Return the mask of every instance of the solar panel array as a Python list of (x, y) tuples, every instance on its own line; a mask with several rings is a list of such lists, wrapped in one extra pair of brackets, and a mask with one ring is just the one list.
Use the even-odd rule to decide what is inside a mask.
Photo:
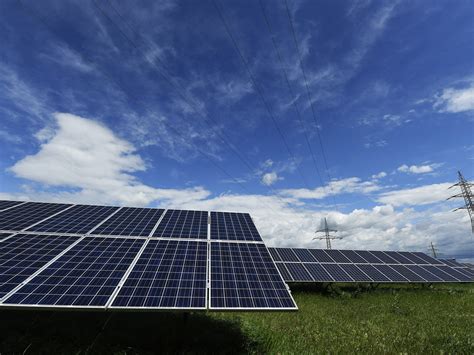
[(0, 201), (0, 307), (127, 309), (159, 310), (168, 309), (195, 309), (292, 310), (297, 309), (289, 290), (272, 259), (249, 215), (237, 213), (63, 204), (13, 201)]
[(306, 249), (298, 248), (269, 248), (272, 257), (286, 282), (374, 282), (378, 283), (387, 282), (418, 282), (422, 283), (445, 282), (474, 282), (474, 273), (463, 265), (452, 261), (435, 259), (423, 253), (417, 252), (375, 251), (340, 250)]

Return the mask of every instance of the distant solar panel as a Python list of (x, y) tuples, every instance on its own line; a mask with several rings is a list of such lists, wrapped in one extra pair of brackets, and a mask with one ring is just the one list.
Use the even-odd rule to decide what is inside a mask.
[(144, 239), (102, 238), (95, 238), (89, 237), (82, 240), (3, 302), (7, 305), (30, 306), (53, 306), (62, 307), (66, 306), (87, 307), (104, 307), (144, 242)]
[(20, 204), (25, 203), (20, 201), (0, 200), (0, 201), (0, 212), (5, 209), (10, 208), (14, 206), (16, 206)]
[(71, 208), (40, 223), (26, 229), (27, 231), (57, 233), (70, 233), (81, 234), (86, 233), (118, 209), (118, 207), (85, 205), (76, 205)]
[(79, 239), (78, 237), (34, 235), (30, 234), (18, 234), (0, 243), (0, 299), (36, 272), (73, 243)]
[(207, 243), (194, 241), (150, 240), (112, 304), (111, 308), (139, 308), (162, 309), (206, 309), (207, 251)]
[(134, 236), (149, 236), (164, 211), (163, 209), (140, 208), (124, 207), (121, 209), (92, 231), (91, 234), (107, 235)]
[(210, 309), (296, 309), (296, 306), (271, 257), (264, 244), (211, 242), (210, 273), (211, 284), (210, 291)]
[(20, 205), (11, 209), (0, 211), (0, 230), (20, 231), (44, 219), (64, 210), (73, 205), (51, 203), (30, 202)]
[[(274, 260), (282, 275), (287, 282), (412, 282), (474, 282), (474, 275), (464, 267), (458, 267), (456, 263), (443, 263), (422, 253), (383, 251), (334, 250), (290, 248), (269, 248)], [(452, 268), (449, 264), (457, 266)], [(311, 275), (312, 281), (307, 275)]]
[(214, 212), (213, 212), (211, 212), (211, 240), (230, 240), (253, 241), (258, 241), (263, 242), (263, 241), (256, 228), (249, 214), (245, 213)]
[(168, 238), (172, 237), (175, 238), (184, 238), (189, 239), (193, 238), (198, 239), (207, 239), (208, 213), (207, 211), (177, 210), (167, 210), (162, 220), (153, 234), (153, 237)]

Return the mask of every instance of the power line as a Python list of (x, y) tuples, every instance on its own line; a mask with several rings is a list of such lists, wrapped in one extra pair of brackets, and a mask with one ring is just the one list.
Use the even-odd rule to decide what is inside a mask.
[[(249, 194), (252, 194), (241, 182), (230, 174), (226, 169), (222, 167), (218, 164), (206, 153), (198, 147), (194, 145), (189, 143), (187, 139), (175, 128), (164, 121), (162, 123), (173, 133), (180, 138), (185, 145), (193, 145), (196, 150), (200, 154), (225, 175), (233, 180), (237, 184), (246, 192)], [(113, 83), (127, 96), (132, 97), (134, 101), (138, 103), (140, 100), (136, 96), (132, 95), (125, 90), (122, 86), (120, 82), (106, 72), (100, 69), (95, 67), (95, 63), (84, 56), (79, 52), (77, 53), (83, 61), (91, 65), (102, 73), (107, 79)], [(69, 47), (71, 46), (66, 41), (56, 34), (56, 33), (49, 25), (43, 17), (39, 15), (37, 11), (33, 11), (30, 7), (24, 5), (22, 0), (17, 0), (25, 11), (29, 13), (33, 17), (37, 18), (51, 33), (65, 43)], [(265, 202), (263, 203), (276, 213), (277, 213), (272, 206)], [(287, 203), (278, 196), (275, 196), (279, 199), (285, 204)]]
[(300, 111), (296, 102), (296, 96), (293, 90), (289, 80), (287, 72), (286, 67), (279, 49), (271, 26), (264, 7), (262, 0), (258, 0), (265, 20), (266, 25), (271, 37), (272, 43), (278, 59), (283, 69), (283, 73), (285, 80), (287, 86), (290, 94), (290, 98), (293, 105), (297, 114), (298, 120), (303, 130), (305, 139), (307, 146), (312, 158), (313, 163), (321, 184), (323, 186), (324, 184), (317, 164), (315, 155), (310, 144), (305, 124), (303, 119), (302, 119)]
[[(307, 78), (302, 59), (302, 57), (293, 22), (291, 14), (289, 8), (287, 0), (283, 0), (285, 4), (286, 11), (290, 26), (293, 38), (297, 52), (300, 66), (304, 79), (307, 96), (310, 106), (314, 123), (315, 123), (315, 126), (325, 166), (327, 175), (330, 182), (332, 179), (329, 170), (326, 156), (320, 132), (319, 125), (317, 117), (315, 113), (314, 106), (312, 100)], [(329, 182), (329, 186), (332, 191), (332, 187)]]
[[(197, 113), (204, 118), (204, 122), (212, 129), (221, 140), (239, 159), (250, 171), (252, 174), (258, 169), (250, 161), (243, 157), (230, 141), (230, 139), (224, 132), (220, 133), (209, 121), (210, 119), (215, 125), (219, 124), (211, 116), (202, 114), (198, 108), (196, 107), (193, 101), (191, 106), (192, 106)], [(165, 73), (159, 69), (153, 61), (152, 64), (153, 66), (162, 77), (166, 80), (168, 84), (174, 88), (183, 100), (189, 103), (189, 99), (186, 94), (186, 90), (173, 80), (169, 72)], [(137, 51), (141, 52), (140, 46), (135, 43), (112, 18), (99, 6), (95, 0), (93, 0), (94, 5), (102, 14), (110, 22), (114, 25), (121, 34)], [(118, 10), (109, 2), (110, 5), (114, 11), (120, 18), (134, 33), (137, 37), (141, 37), (139, 33), (132, 28), (130, 24), (128, 24)], [(275, 197), (285, 204), (286, 203), (271, 186), (266, 186), (267, 189), (273, 193)], [(157, 55), (156, 59), (165, 70), (168, 71), (163, 61)], [(144, 56), (143, 52), (141, 56)]]
[(471, 186), (474, 186), (474, 184), (470, 183), (465, 179), (460, 171), (458, 171), (458, 176), (459, 182), (449, 187), (449, 189), (456, 187), (460, 187), (462, 193), (451, 196), (447, 200), (454, 198), (463, 198), (465, 205), (454, 210), (454, 211), (462, 209), (466, 209), (469, 215), (471, 221), (471, 225), (472, 233), (474, 233), (474, 196), (471, 190)]
[[(223, 13), (217, 4), (216, 0), (212, 0), (215, 7), (229, 37), (239, 56), (239, 57), (243, 64), (254, 88), (263, 104), (274, 126), (280, 137), (283, 142), (286, 149), (291, 158), (296, 162), (295, 157), (290, 148), (275, 117), (272, 112), (268, 103), (264, 96), (262, 91), (260, 87), (257, 83), (255, 77), (250, 69), (249, 65), (244, 56), (234, 37), (225, 17)], [(302, 180), (306, 187), (310, 189), (308, 184), (298, 165), (297, 169)]]

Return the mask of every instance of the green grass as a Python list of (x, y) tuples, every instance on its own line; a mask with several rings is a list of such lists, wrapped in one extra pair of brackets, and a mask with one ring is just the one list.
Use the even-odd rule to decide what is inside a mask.
[(132, 354), (173, 353), (315, 353), (443, 353), (474, 354), (474, 285), (465, 285), (438, 285), (428, 288), (412, 285), (386, 285), (375, 290), (359, 289), (343, 285), (335, 292), (329, 293), (310, 286), (293, 286), (293, 294), (299, 307), (299, 312), (245, 312), (194, 313), (186, 316), (180, 313), (123, 313), (0, 311), (0, 354), (17, 353), (71, 354), (100, 353)]

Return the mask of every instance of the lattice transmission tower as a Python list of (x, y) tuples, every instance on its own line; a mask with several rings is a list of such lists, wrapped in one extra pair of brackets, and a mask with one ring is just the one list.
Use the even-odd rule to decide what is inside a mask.
[(323, 224), (324, 228), (318, 230), (314, 233), (324, 233), (324, 236), (321, 236), (313, 238), (313, 240), (317, 239), (318, 240), (326, 240), (326, 245), (327, 249), (331, 249), (331, 240), (338, 239), (343, 239), (343, 237), (339, 237), (331, 235), (330, 233), (333, 232), (337, 232), (337, 230), (329, 228), (327, 222), (326, 218), (323, 219), (324, 223)]
[(430, 242), (430, 244), (429, 249), (435, 259), (436, 258), (438, 257), (437, 251), (438, 253), (438, 248), (435, 248), (434, 244), (432, 243), (434, 242)]
[(448, 188), (460, 187), (461, 193), (452, 196), (448, 198), (448, 200), (454, 198), (463, 198), (465, 205), (454, 210), (455, 211), (462, 209), (467, 209), (471, 222), (471, 229), (474, 234), (474, 197), (472, 193), (471, 188), (474, 184), (469, 182), (465, 179), (460, 171), (458, 171), (458, 176), (459, 182)]

